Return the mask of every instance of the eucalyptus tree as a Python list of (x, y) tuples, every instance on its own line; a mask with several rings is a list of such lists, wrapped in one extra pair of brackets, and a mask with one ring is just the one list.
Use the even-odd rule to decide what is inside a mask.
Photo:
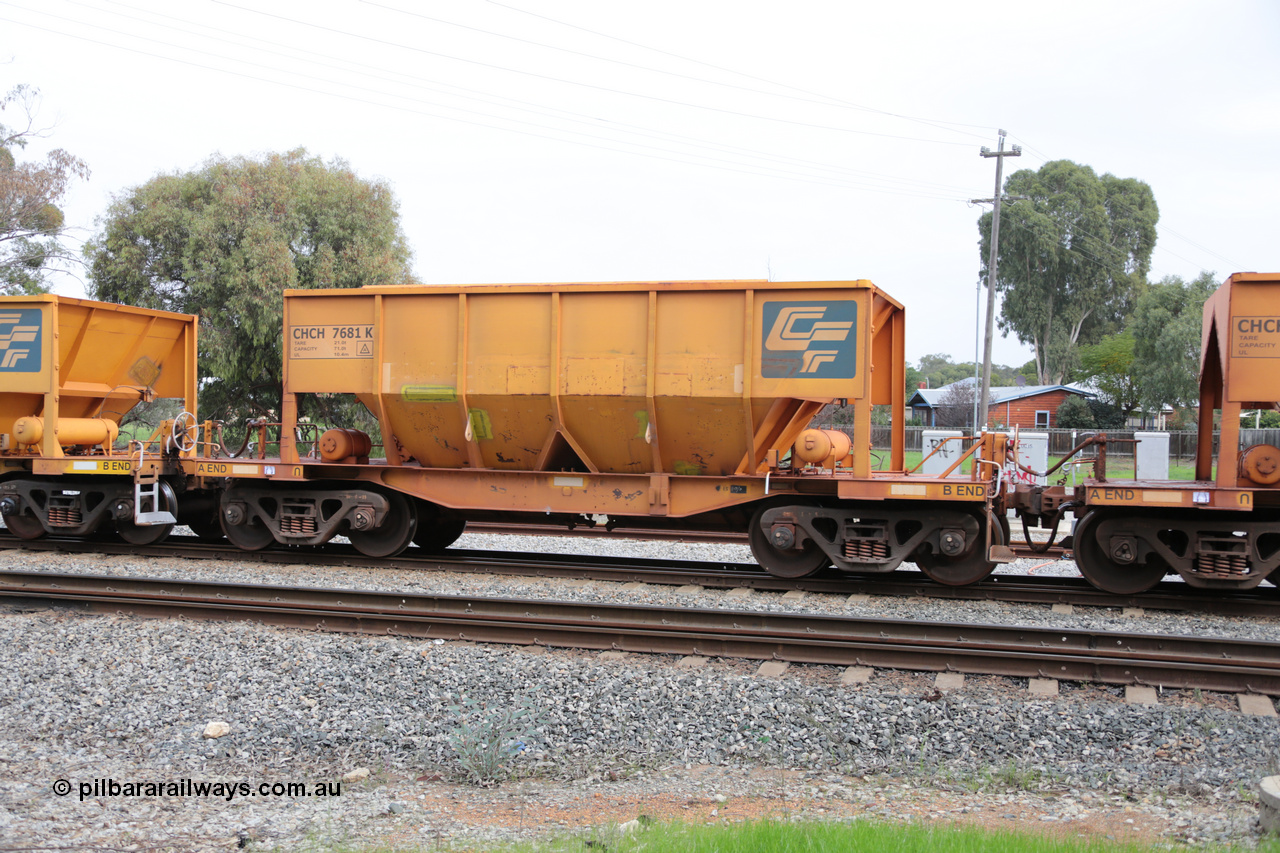
[(1170, 276), (1151, 286), (1137, 301), (1129, 327), (1134, 337), (1133, 375), (1142, 404), (1148, 411), (1158, 411), (1164, 406), (1184, 407), (1197, 405), (1199, 398), (1198, 374), (1202, 340), (1203, 304), (1218, 285), (1213, 272), (1203, 272), (1189, 283), (1178, 276)]
[(92, 295), (104, 300), (200, 315), (201, 415), (233, 421), (244, 415), (278, 415), (281, 398), (283, 290), (305, 288), (340, 288), (412, 282), (407, 245), (400, 228), (397, 202), (386, 183), (360, 179), (342, 159), (326, 163), (300, 149), (259, 159), (213, 157), (197, 170), (158, 176), (115, 197), (86, 250)]
[(0, 295), (29, 294), (48, 292), (47, 275), (67, 261), (79, 259), (61, 241), (67, 226), (60, 205), (73, 180), (89, 178), (89, 169), (83, 161), (60, 148), (49, 151), (42, 160), (19, 160), (19, 153), (33, 140), (47, 135), (48, 131), (38, 128), (35, 123), (39, 100), (38, 90), (26, 85), (18, 85), (0, 98), (0, 113), (16, 107), (23, 113), (15, 125), (0, 124)]
[(1098, 343), (1080, 348), (1080, 370), (1076, 378), (1080, 380), (1088, 380), (1101, 394), (1106, 402), (1115, 407), (1126, 418), (1140, 407), (1141, 391), (1135, 371), (1135, 339), (1132, 331), (1126, 327), (1124, 331), (1103, 337)]
[[(1078, 348), (1118, 329), (1144, 285), (1156, 239), (1157, 207), (1151, 188), (1143, 181), (1105, 174), (1100, 177), (1090, 168), (1063, 159), (1046, 163), (1038, 170), (1019, 170), (1005, 181), (1005, 193), (1019, 199), (1003, 206), (996, 287), (1004, 294), (999, 326), (1033, 348), (1039, 384), (1060, 384), (1067, 380), (1078, 359)], [(979, 221), (983, 277), (985, 281), (992, 217), (988, 212)]]

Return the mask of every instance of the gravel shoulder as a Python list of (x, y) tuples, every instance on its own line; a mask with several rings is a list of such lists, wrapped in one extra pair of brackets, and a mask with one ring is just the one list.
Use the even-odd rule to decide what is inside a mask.
[[(593, 653), (286, 630), (257, 624), (163, 621), (0, 610), (0, 829), (9, 845), (205, 848), (325, 849), (338, 841), (409, 848), (568, 831), (598, 834), (640, 815), (726, 821), (761, 816), (978, 822), (1065, 834), (1192, 842), (1256, 839), (1255, 781), (1278, 770), (1280, 721), (1240, 714), (1231, 696), (1168, 690), (1153, 707), (1124, 705), (1120, 689), (1064, 683), (1057, 698), (1032, 697), (1018, 679), (969, 678), (959, 690), (939, 691), (930, 674), (879, 670), (868, 683), (844, 685), (835, 667), (794, 666), (779, 678), (758, 677), (755, 662), (717, 659), (691, 670), (673, 656), (624, 655), (614, 660)], [(1070, 614), (1053, 614), (1048, 607), (880, 598), (854, 604), (839, 596), (680, 594), (669, 588), (435, 572), (316, 568), (9, 551), (0, 553), (0, 564), (11, 568), (445, 593), (517, 596), (1041, 625), (1219, 636), (1274, 637), (1275, 620), (1150, 613), (1137, 621), (1111, 609), (1077, 608)], [(457, 747), (490, 740), (505, 750), (500, 784), (484, 788), (465, 783)], [(608, 542), (612, 554), (652, 549), (657, 556), (738, 561), (730, 546)], [(341, 796), (272, 796), (257, 787), (295, 782), (341, 784)], [(186, 781), (240, 785), (230, 798), (163, 788)], [(468, 537), (462, 547), (519, 550), (518, 537)], [(600, 549), (601, 542), (534, 539), (555, 550)], [(95, 779), (137, 783), (139, 796), (114, 795)], [(228, 735), (204, 737), (210, 721), (227, 722)], [(59, 778), (72, 784), (66, 797), (53, 793)]]

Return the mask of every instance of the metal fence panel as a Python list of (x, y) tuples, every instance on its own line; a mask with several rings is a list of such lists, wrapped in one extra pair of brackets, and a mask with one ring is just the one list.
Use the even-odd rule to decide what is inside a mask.
[[(1100, 434), (1098, 430), (1076, 430), (1050, 429), (1050, 456), (1063, 456), (1087, 437)], [(1193, 431), (1168, 431), (1170, 438), (1170, 459), (1194, 460), (1197, 446), (1197, 433)], [(1110, 440), (1107, 450), (1108, 456), (1131, 457), (1134, 453), (1133, 440), (1139, 431), (1129, 430), (1107, 430), (1106, 434)], [(1240, 445), (1242, 449), (1257, 444), (1267, 444), (1280, 447), (1280, 429), (1240, 429)], [(875, 450), (887, 450), (891, 446), (892, 426), (876, 424), (872, 426), (872, 445)], [(910, 452), (922, 452), (922, 437), (925, 427), (909, 426), (905, 428), (905, 451)], [(817, 427), (844, 431), (852, 437), (854, 431), (847, 425), (813, 424)], [(1220, 434), (1215, 430), (1213, 444), (1215, 456), (1218, 450)]]

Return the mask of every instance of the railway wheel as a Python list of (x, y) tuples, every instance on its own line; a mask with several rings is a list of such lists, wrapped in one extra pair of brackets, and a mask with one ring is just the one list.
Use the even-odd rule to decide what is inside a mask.
[(774, 576), (793, 579), (811, 576), (831, 564), (830, 557), (814, 542), (808, 539), (802, 548), (782, 550), (774, 545), (761, 523), (763, 515), (768, 510), (779, 508), (777, 504), (764, 504), (755, 511), (749, 526), (749, 542), (753, 556), (759, 565)]
[[(914, 558), (917, 565), (932, 580), (948, 586), (962, 586), (976, 583), (988, 577), (997, 565), (988, 559), (983, 525), (990, 523), (980, 517), (978, 521), (978, 533), (965, 551), (953, 557), (934, 553), (921, 554)], [(1007, 545), (1006, 527), (997, 521), (991, 525), (991, 545)]]
[(387, 514), (382, 524), (370, 530), (361, 531), (351, 530), (347, 535), (353, 546), (364, 555), (376, 558), (390, 557), (401, 553), (413, 541), (418, 525), (417, 511), (412, 501), (399, 492), (389, 492), (384, 495), (389, 505)]
[(34, 516), (20, 515), (15, 514), (6, 516), (4, 520), (9, 530), (14, 536), (26, 540), (33, 540), (45, 536), (47, 532), (38, 518)]
[(1095, 509), (1085, 514), (1076, 525), (1073, 542), (1074, 557), (1081, 574), (1093, 585), (1103, 591), (1119, 595), (1130, 595), (1146, 591), (1160, 582), (1169, 570), (1167, 564), (1154, 553), (1146, 564), (1122, 563), (1112, 558), (1098, 537), (1099, 527), (1103, 522), (1115, 517), (1114, 513)]
[[(273, 544), (276, 540), (271, 530), (256, 517), (244, 517), (241, 524), (231, 524), (227, 518), (228, 512), (225, 497), (229, 492), (224, 494), (224, 503), (219, 515), (220, 529), (230, 543), (240, 550), (251, 551), (263, 550)], [(235, 516), (240, 517), (249, 515), (240, 507), (236, 507)]]
[(1011, 542), (1011, 526), (1007, 514), (1002, 511), (995, 513), (994, 517), (998, 522), (1003, 540), (1002, 544), (1007, 545)]
[[(158, 543), (168, 536), (175, 524), (141, 525), (135, 524), (131, 518), (121, 518), (116, 521), (117, 532), (122, 540), (134, 545), (144, 546)], [(177, 510), (177, 499), (172, 487), (164, 481), (159, 482), (160, 499), (158, 502), (163, 509), (176, 516)]]
[(437, 554), (454, 544), (464, 531), (466, 526), (466, 520), (447, 517), (433, 504), (419, 500), (416, 504), (418, 512), (418, 524), (412, 540), (420, 549), (429, 554)]

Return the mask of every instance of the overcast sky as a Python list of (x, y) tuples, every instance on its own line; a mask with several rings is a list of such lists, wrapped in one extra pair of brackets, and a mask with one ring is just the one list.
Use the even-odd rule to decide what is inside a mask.
[[(160, 173), (196, 169), (213, 153), (254, 156), (301, 147), (326, 159), (341, 157), (363, 177), (383, 179), (395, 190), (418, 277), (429, 283), (707, 279), (872, 280), (907, 305), (907, 358), (940, 352), (971, 361), (975, 350), (979, 199), (993, 194), (995, 164), (978, 156), (1003, 127), (1024, 154), (1006, 160), (1006, 172), (1064, 158), (1151, 184), (1162, 214), (1151, 276), (1280, 270), (1276, 201), (1280, 194), (1280, 3), (1258, 2), (887, 3), (815, 0), (655, 0), (627, 4), (598, 0), (180, 0), (0, 0), (0, 89), (26, 82), (42, 90), (40, 123), (53, 131), (22, 156), (61, 146), (88, 162), (93, 176), (75, 187), (64, 208), (81, 241), (114, 196)], [(1011, 338), (996, 341), (996, 362), (1021, 365), (1031, 350)], [(82, 284), (66, 279), (58, 291), (83, 296)]]

